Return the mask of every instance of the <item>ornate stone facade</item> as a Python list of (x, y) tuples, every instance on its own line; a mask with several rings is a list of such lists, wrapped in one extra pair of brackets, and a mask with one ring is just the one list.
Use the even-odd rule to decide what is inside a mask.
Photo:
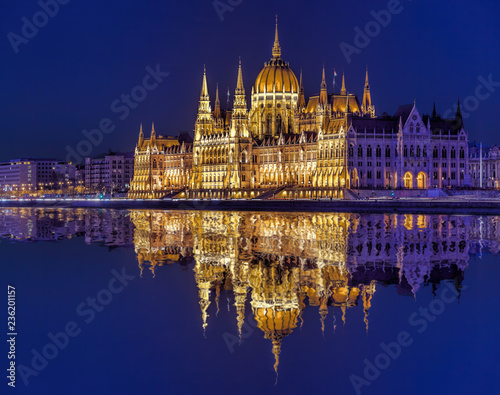
[[(165, 196), (187, 198), (330, 198), (343, 197), (344, 191), (350, 188), (393, 188), (426, 189), (433, 187), (461, 187), (469, 184), (468, 137), (464, 129), (459, 105), (455, 119), (443, 119), (434, 111), (431, 116), (421, 115), (415, 104), (400, 107), (392, 117), (385, 113), (376, 117), (367, 70), (362, 101), (347, 91), (344, 75), (340, 92), (328, 92), (324, 67), (319, 95), (305, 99), (302, 72), (299, 81), (287, 62), (282, 59), (277, 26), (271, 60), (266, 63), (251, 89), (251, 104), (248, 110), (240, 60), (232, 110), (221, 110), (218, 88), (212, 111), (206, 69), (203, 74), (202, 86), (192, 145), (181, 139), (157, 139), (154, 132), (149, 140), (145, 140), (141, 130), (136, 152), (136, 173), (129, 196), (133, 198), (157, 198)], [(176, 149), (176, 156), (172, 156), (168, 149)]]

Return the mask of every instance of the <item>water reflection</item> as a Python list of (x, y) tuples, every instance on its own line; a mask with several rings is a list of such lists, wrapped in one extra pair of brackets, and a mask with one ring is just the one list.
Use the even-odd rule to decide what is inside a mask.
[(208, 327), (211, 311), (218, 310), (221, 291), (233, 293), (236, 325), (241, 336), (246, 313), (252, 315), (265, 338), (271, 342), (277, 372), (282, 341), (301, 325), (304, 309), (308, 306), (318, 307), (322, 331), (327, 314), (339, 315), (345, 324), (347, 310), (359, 306), (364, 312), (364, 326), (369, 330), (369, 315), (378, 285), (394, 285), (398, 293), (415, 297), (423, 286), (430, 286), (434, 294), (442, 281), (450, 280), (459, 292), (471, 254), (498, 253), (500, 236), (499, 217), (440, 216), (416, 215), (376, 215), (305, 213), (169, 212), (145, 210), (122, 211), (104, 210), (29, 209), (0, 209), (0, 237), (20, 241), (59, 240), (77, 236), (84, 237), (87, 243), (100, 243), (111, 248), (121, 246), (134, 247), (141, 276), (146, 267), (154, 277), (159, 267), (173, 263), (185, 265), (194, 263), (194, 274), (198, 289), (203, 331)]

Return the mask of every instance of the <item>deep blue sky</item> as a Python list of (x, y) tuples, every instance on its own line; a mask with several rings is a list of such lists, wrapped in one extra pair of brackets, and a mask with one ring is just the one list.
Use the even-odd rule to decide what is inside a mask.
[[(347, 90), (362, 95), (365, 65), (369, 65), (373, 100), (378, 113), (394, 113), (399, 104), (411, 103), (415, 98), (421, 112), (431, 112), (434, 99), (441, 114), (452, 107), (458, 99), (475, 94), (479, 75), (500, 82), (500, 54), (497, 50), (500, 31), (498, 20), (500, 5), (497, 1), (432, 0), (401, 0), (402, 11), (348, 64), (339, 46), (341, 42), (353, 43), (356, 25), (362, 29), (373, 18), (369, 11), (387, 9), (388, 1), (270, 1), (244, 0), (221, 21), (210, 0), (200, 1), (72, 1), (66, 5), (26, 44), (21, 44), (16, 55), (7, 37), (9, 31), (20, 35), (24, 16), (30, 20), (40, 8), (36, 1), (6, 2), (1, 6), (1, 106), (0, 127), (6, 143), (0, 146), (0, 160), (24, 156), (66, 156), (65, 146), (75, 147), (82, 138), (82, 130), (96, 128), (102, 118), (110, 118), (116, 127), (91, 154), (96, 155), (110, 149), (133, 150), (137, 139), (139, 124), (143, 122), (148, 136), (152, 120), (159, 134), (177, 134), (179, 130), (193, 130), (204, 63), (207, 68), (210, 93), (214, 98), (217, 81), (224, 92), (235, 87), (238, 59), (241, 55), (248, 103), (251, 86), (264, 62), (270, 58), (274, 32), (274, 14), (279, 13), (281, 43), (283, 55), (297, 75), (303, 69), (307, 96), (319, 91), (322, 62), (327, 66), (329, 90), (332, 89), (333, 69), (346, 72)], [(145, 67), (158, 65), (171, 74), (123, 121), (110, 108), (111, 103), (140, 83), (146, 74)], [(471, 141), (482, 140), (487, 144), (499, 143), (496, 114), (500, 105), (500, 87), (464, 121)]]

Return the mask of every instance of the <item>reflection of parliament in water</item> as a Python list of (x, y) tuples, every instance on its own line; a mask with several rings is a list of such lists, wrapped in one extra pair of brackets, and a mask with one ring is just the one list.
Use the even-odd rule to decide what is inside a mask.
[(376, 215), (300, 213), (165, 212), (145, 210), (130, 211), (0, 208), (0, 237), (21, 241), (57, 240), (83, 235), (87, 243), (99, 243), (108, 246), (134, 246), (141, 273), (147, 265), (154, 276), (159, 266), (172, 263), (189, 264), (193, 262), (199, 294), (203, 328), (207, 327), (210, 313), (217, 308), (221, 291), (234, 293), (235, 330), (241, 334), (248, 302), (257, 325), (272, 342), (277, 367), (282, 339), (291, 333), (302, 321), (302, 314), (307, 305), (319, 307), (319, 320), (324, 331), (326, 315), (340, 311), (344, 323), (348, 308), (363, 305), (365, 326), (368, 330), (368, 313), (378, 284), (394, 284), (398, 293), (413, 296), (424, 285), (430, 285), (434, 293), (442, 280), (453, 281), (459, 290), (470, 254), (485, 252), (500, 253), (500, 217), (433, 216), (411, 215)]
[(198, 212), (175, 212), (133, 211), (130, 216), (136, 227), (134, 242), (141, 272), (147, 263), (154, 275), (157, 266), (193, 258), (195, 262), (195, 276), (199, 291), (203, 328), (207, 327), (211, 303), (215, 300), (217, 310), (221, 291), (233, 292), (237, 326), (241, 337), (246, 305), (250, 301), (251, 313), (267, 339), (271, 340), (277, 368), (282, 339), (293, 331), (300, 322), (307, 299), (309, 306), (319, 306), (319, 317), (322, 329), (330, 307), (341, 310), (342, 320), (345, 324), (347, 309), (362, 303), (365, 323), (368, 331), (368, 315), (377, 283), (395, 284), (400, 294), (415, 295), (422, 285), (431, 285), (434, 293), (442, 280), (452, 280), (459, 291), (474, 240), (470, 236), (478, 236), (479, 221), (484, 221), (484, 233), (488, 227), (494, 245), (499, 238), (496, 225), (498, 218), (482, 218), (443, 216), (399, 215), (314, 214)]

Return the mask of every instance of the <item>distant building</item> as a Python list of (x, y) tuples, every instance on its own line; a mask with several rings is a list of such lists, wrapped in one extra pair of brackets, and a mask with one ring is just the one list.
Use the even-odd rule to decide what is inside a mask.
[(124, 190), (128, 189), (134, 173), (134, 153), (111, 153), (99, 158), (85, 158), (85, 170), (84, 179), (86, 190), (93, 192), (108, 192)]
[(469, 169), (474, 187), (493, 188), (500, 189), (499, 171), (500, 173), (500, 147), (495, 145), (490, 147), (478, 147), (474, 145), (470, 150)]
[(75, 179), (75, 166), (70, 163), (55, 159), (33, 158), (22, 158), (20, 159), (14, 159), (6, 162), (0, 163), (0, 187), (2, 191), (6, 192), (10, 191), (15, 192), (23, 191), (28, 192), (32, 191), (65, 189), (73, 186)]

